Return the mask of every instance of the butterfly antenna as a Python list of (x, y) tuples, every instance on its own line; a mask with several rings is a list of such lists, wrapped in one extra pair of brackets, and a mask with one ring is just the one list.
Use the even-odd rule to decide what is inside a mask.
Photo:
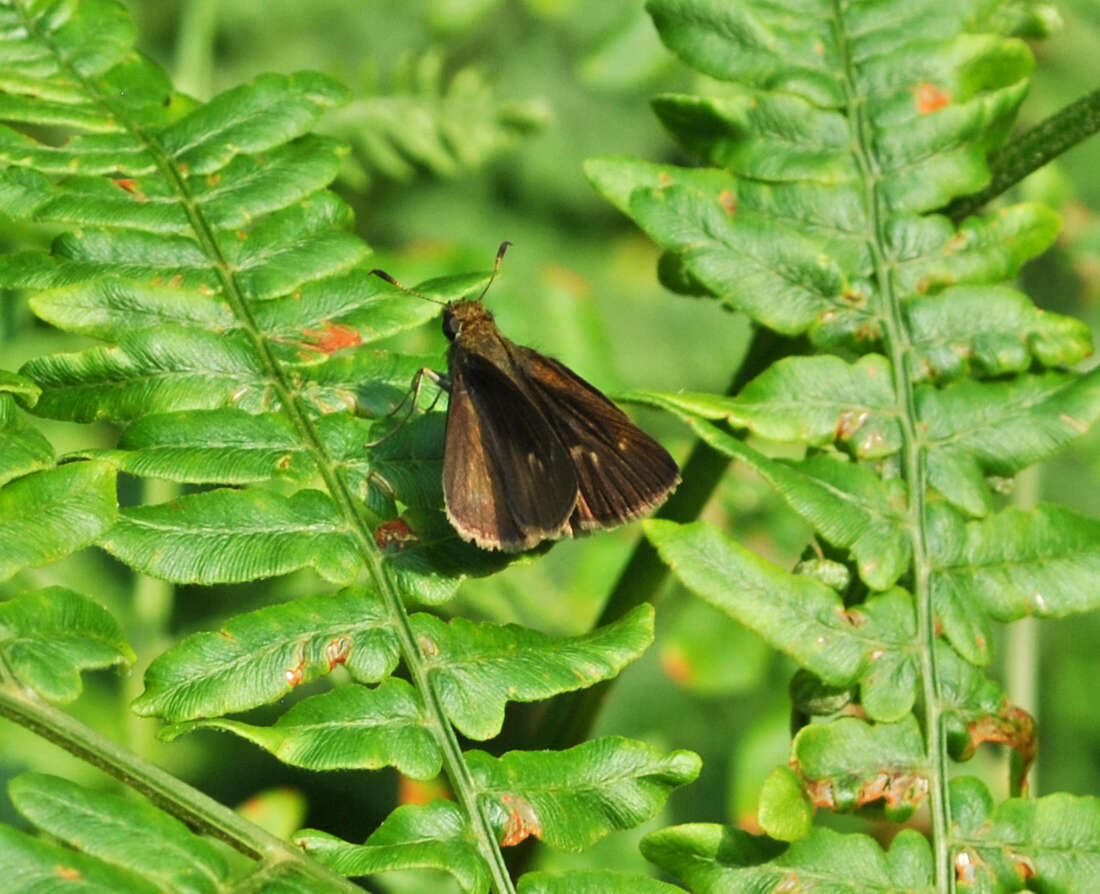
[(497, 252), (492, 272), (488, 281), (476, 300), (480, 301), (483, 298), (493, 284), (502, 264), (503, 258), (508, 248), (513, 244), (509, 241), (505, 241), (500, 244)]
[(405, 292), (406, 293), (430, 302), (445, 306), (447, 302), (442, 301), (424, 294), (416, 290), (406, 286), (386, 272), (379, 268), (375, 268), (370, 271), (370, 275), (375, 275)]

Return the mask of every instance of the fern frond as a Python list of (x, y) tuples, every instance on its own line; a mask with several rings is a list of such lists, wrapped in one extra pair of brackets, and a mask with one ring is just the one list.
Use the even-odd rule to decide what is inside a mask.
[(407, 58), (396, 68), (391, 89), (354, 99), (329, 119), (328, 129), (351, 144), (367, 178), (372, 172), (399, 182), (409, 182), (423, 170), (436, 177), (450, 179), (467, 170), (474, 169), (546, 127), (550, 117), (546, 103), (535, 99), (523, 102), (499, 100), (495, 90), (479, 68), (465, 67), (445, 77), (443, 54), (433, 50), (417, 58)]
[[(1007, 281), (1054, 240), (1059, 221), (1044, 207), (1022, 203), (956, 224), (936, 210), (986, 185), (988, 153), (1004, 143), (1026, 89), (1033, 59), (1027, 45), (1006, 33), (1036, 33), (1051, 20), (1045, 4), (985, 2), (650, 0), (648, 7), (665, 44), (689, 65), (715, 79), (706, 96), (660, 95), (653, 108), (669, 132), (707, 167), (689, 168), (611, 157), (589, 162), (588, 177), (665, 251), (659, 271), (670, 289), (708, 295), (785, 335), (804, 335), (822, 356), (781, 358), (734, 397), (687, 394), (634, 396), (679, 414), (710, 446), (754, 466), (829, 545), (843, 573), (819, 579), (811, 562), (793, 574), (764, 561), (708, 525), (647, 521), (649, 539), (686, 586), (793, 657), (828, 698), (798, 706), (823, 718), (796, 733), (789, 763), (764, 784), (759, 819), (768, 834), (797, 842), (780, 854), (766, 841), (694, 825), (653, 834), (643, 847), (650, 858), (701, 892), (798, 883), (856, 890), (868, 878), (882, 891), (946, 891), (962, 873), (953, 855), (979, 854), (998, 884), (1015, 884), (1011, 871), (957, 833), (955, 809), (967, 809), (948, 790), (948, 759), (967, 760), (983, 740), (1011, 743), (1026, 766), (1034, 752), (1034, 724), (978, 668), (991, 660), (994, 621), (1095, 609), (1084, 580), (1096, 574), (1100, 545), (1096, 523), (1055, 508), (999, 511), (993, 486), (1079, 437), (1100, 417), (1096, 374), (1071, 371), (1093, 348), (1083, 322), (1041, 310)], [(890, 818), (902, 819), (928, 798), (932, 840), (900, 834), (888, 854), (866, 839), (810, 829), (811, 809), (849, 810), (880, 801)], [(736, 439), (721, 423), (806, 449), (806, 459), (777, 462)], [(1048, 841), (1072, 808), (1054, 800), (1033, 840)], [(1063, 869), (1050, 860), (1030, 885), (1059, 885)], [(1094, 832), (1081, 845), (1090, 855), (1100, 851)]]
[[(30, 292), (33, 309), (52, 324), (105, 342), (81, 351), (35, 358), (26, 363), (14, 392), (39, 415), (71, 421), (105, 420), (129, 425), (116, 448), (75, 452), (84, 461), (36, 475), (102, 474), (108, 488), (117, 469), (206, 487), (157, 505), (127, 506), (115, 524), (84, 533), (130, 567), (171, 582), (206, 584), (251, 581), (304, 569), (344, 588), (235, 618), (218, 635), (197, 635), (153, 662), (137, 710), (177, 722), (170, 736), (202, 725), (230, 729), (292, 763), (317, 769), (393, 765), (417, 777), (445, 771), (457, 801), (473, 890), (514, 891), (499, 847), (541, 830), (562, 847), (581, 846), (654, 815), (671, 789), (695, 777), (699, 760), (685, 751), (664, 755), (643, 744), (612, 738), (574, 752), (515, 754), (500, 759), (461, 750), (457, 731), (485, 739), (498, 734), (507, 702), (543, 699), (612, 677), (652, 641), (652, 614), (644, 610), (573, 640), (408, 614), (403, 599), (434, 605), (452, 595), (462, 576), (494, 570), (509, 560), (464, 543), (444, 519), (439, 491), (440, 414), (418, 420), (372, 451), (365, 448), (399, 424), (384, 416), (399, 404), (415, 371), (430, 362), (373, 344), (434, 317), (439, 308), (370, 273), (367, 246), (349, 232), (350, 209), (327, 189), (345, 152), (341, 143), (310, 133), (324, 111), (346, 100), (346, 90), (320, 74), (265, 75), (200, 105), (174, 92), (163, 73), (131, 48), (132, 29), (121, 5), (110, 0), (59, 3), (24, 1), (0, 7), (0, 83), (12, 85), (0, 106), (0, 196), (9, 212), (60, 230), (49, 254), (28, 252), (0, 258), (0, 285)], [(486, 102), (482, 81), (459, 75), (438, 98), (445, 112), (439, 138), (452, 156), (469, 163), (493, 147), (462, 143), (458, 117)], [(270, 703), (342, 665), (353, 681), (301, 702), (270, 727), (255, 727), (221, 715)], [(417, 864), (424, 846), (417, 823), (401, 824), (395, 814), (387, 828), (391, 857), (370, 864), (376, 870)], [(433, 280), (420, 288), (441, 303), (478, 291), (488, 278), (481, 273)], [(50, 551), (38, 512), (12, 540), (25, 550)], [(446, 852), (455, 831), (439, 828), (432, 843)], [(253, 848), (242, 835), (220, 829), (241, 850)], [(283, 891), (307, 887), (280, 875)], [(391, 677), (399, 661), (409, 682)]]

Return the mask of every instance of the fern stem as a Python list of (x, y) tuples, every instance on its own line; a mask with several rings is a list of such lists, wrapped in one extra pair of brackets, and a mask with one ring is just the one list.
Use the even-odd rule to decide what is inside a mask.
[(250, 858), (263, 860), (269, 864), (292, 864), (309, 878), (316, 879), (325, 889), (344, 891), (348, 894), (362, 894), (362, 889), (309, 858), (301, 851), (246, 820), (233, 811), (58, 709), (27, 692), (12, 686), (0, 686), (0, 714), (48, 740), (146, 796), (150, 801), (179, 818), (197, 831), (215, 836)]
[[(558, 749), (574, 746), (588, 737), (613, 684), (613, 679), (553, 700), (527, 743)], [(731, 463), (730, 459), (698, 439), (693, 445), (682, 469), (682, 484), (655, 514), (657, 518), (686, 522), (696, 519), (713, 494)], [(613, 622), (641, 603), (653, 600), (668, 577), (669, 570), (648, 540), (642, 538), (637, 544), (611, 590), (596, 625), (601, 626)], [(755, 327), (747, 350), (725, 393), (732, 396), (778, 359), (793, 352), (794, 342), (764, 327)]]
[(1100, 88), (1064, 107), (1019, 137), (1013, 139), (990, 161), (991, 181), (982, 191), (954, 200), (943, 212), (956, 221), (976, 212), (985, 204), (1003, 193), (1013, 185), (1100, 130)]
[(212, 88), (213, 46), (216, 33), (219, 5), (220, 0), (188, 0), (182, 8), (174, 67), (175, 71), (174, 80), (181, 90), (202, 98), (209, 97)]
[(887, 253), (886, 214), (878, 184), (882, 176), (875, 161), (873, 136), (855, 80), (855, 69), (844, 25), (842, 0), (833, 0), (833, 25), (836, 42), (843, 60), (843, 81), (854, 155), (864, 188), (864, 206), (869, 219), (868, 244), (872, 252), (885, 347), (891, 363), (894, 390), (902, 440), (902, 474), (909, 492), (907, 519), (913, 547), (913, 595), (916, 601), (918, 620), (916, 644), (920, 653), (923, 718), (931, 820), (931, 842), (934, 856), (936, 892), (950, 894), (952, 887), (947, 751), (937, 664), (935, 658), (936, 633), (930, 586), (931, 565), (927, 540), (925, 455), (919, 436), (909, 335), (898, 294), (893, 290)]

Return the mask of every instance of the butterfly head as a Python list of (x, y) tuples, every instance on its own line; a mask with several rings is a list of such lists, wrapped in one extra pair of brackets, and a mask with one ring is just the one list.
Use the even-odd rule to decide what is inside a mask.
[(477, 329), (486, 328), (495, 329), (493, 315), (484, 306), (480, 300), (470, 299), (449, 302), (444, 309), (442, 324), (443, 334), (452, 342), (464, 336), (469, 338)]

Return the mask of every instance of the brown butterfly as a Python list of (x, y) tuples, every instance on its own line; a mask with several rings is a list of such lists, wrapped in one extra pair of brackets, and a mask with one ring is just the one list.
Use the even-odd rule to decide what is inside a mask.
[[(443, 487), (447, 517), (461, 537), (483, 548), (516, 551), (532, 548), (540, 542), (616, 526), (652, 511), (680, 482), (678, 465), (659, 443), (635, 425), (611, 400), (560, 362), (505, 338), (480, 300), (463, 299), (445, 304), (442, 330), (451, 343), (448, 355), (449, 383), (437, 374), (431, 376), (449, 390), (443, 465)], [(499, 249), (495, 271), (509, 242)]]

